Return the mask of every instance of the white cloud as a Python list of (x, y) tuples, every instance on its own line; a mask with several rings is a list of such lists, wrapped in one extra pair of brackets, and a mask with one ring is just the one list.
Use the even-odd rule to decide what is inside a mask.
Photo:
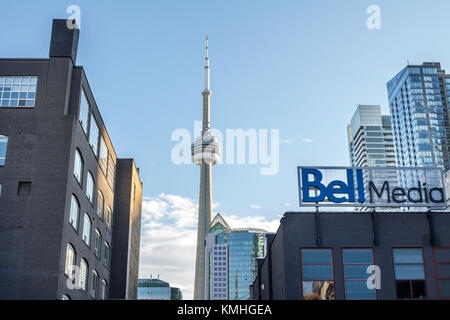
[(313, 139), (309, 138), (303, 138), (302, 141), (306, 143), (312, 143), (313, 141)]
[(258, 210), (256, 209), (261, 209), (261, 206), (256, 204), (250, 204), (249, 206), (253, 209)]
[(293, 140), (291, 139), (286, 139), (282, 140), (279, 140), (279, 143), (282, 144), (289, 144), (293, 143)]
[(287, 207), (293, 206), (292, 205), (292, 203), (290, 202), (286, 202), (283, 204)]
[[(161, 280), (169, 282), (172, 286), (180, 288), (185, 299), (192, 299), (195, 267), (196, 226), (197, 226), (198, 205), (195, 200), (175, 195), (161, 194), (155, 197), (146, 197), (143, 201), (140, 255), (140, 278), (149, 278), (151, 274), (155, 278), (159, 273)], [(274, 233), (279, 225), (279, 217), (273, 220), (258, 216), (250, 216), (244, 217), (222, 214), (224, 218), (232, 228), (250, 227), (261, 228)], [(216, 202), (215, 207), (220, 206)]]

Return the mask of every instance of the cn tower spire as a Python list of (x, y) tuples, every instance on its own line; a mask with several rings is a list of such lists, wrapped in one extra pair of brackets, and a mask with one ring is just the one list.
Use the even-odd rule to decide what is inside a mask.
[(208, 35), (206, 35), (206, 55), (205, 59), (204, 76), (204, 89), (205, 91), (210, 90), (210, 68), (209, 64), (208, 47)]
[(210, 124), (210, 98), (211, 94), (210, 87), (210, 70), (208, 52), (208, 36), (206, 36), (206, 52), (204, 72), (204, 90), (202, 91), (203, 101), (203, 128), (201, 136), (197, 138), (192, 146), (192, 159), (194, 163), (200, 166), (200, 181), (199, 204), (199, 210), (197, 232), (196, 261), (195, 271), (194, 300), (203, 300), (208, 298), (209, 294), (206, 290), (206, 283), (207, 279), (206, 275), (208, 268), (209, 259), (206, 259), (205, 248), (206, 237), (208, 233), (208, 228), (211, 222), (212, 212), (212, 166), (220, 162), (221, 149), (217, 140), (212, 134)]

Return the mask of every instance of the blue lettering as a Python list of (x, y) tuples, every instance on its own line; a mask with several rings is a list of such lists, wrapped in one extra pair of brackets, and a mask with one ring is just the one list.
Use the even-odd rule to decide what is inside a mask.
[(362, 169), (356, 169), (357, 183), (358, 195), (358, 199), (359, 203), (363, 203), (366, 202), (364, 190), (364, 185), (362, 173)]
[[(320, 202), (324, 200), (326, 195), (326, 187), (321, 183), (323, 176), (319, 170), (315, 169), (302, 169), (302, 196), (303, 202)], [(309, 188), (313, 187), (319, 190), (319, 194), (315, 196), (311, 197), (309, 193)], [(312, 175), (314, 177), (313, 181), (309, 181), (309, 175)]]

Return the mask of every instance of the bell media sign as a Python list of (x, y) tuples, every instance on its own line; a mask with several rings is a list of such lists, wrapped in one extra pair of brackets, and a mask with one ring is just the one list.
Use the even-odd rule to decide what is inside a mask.
[(447, 205), (447, 198), (445, 189), (444, 172), (442, 168), (409, 168), (387, 167), (367, 167), (361, 168), (339, 167), (298, 167), (298, 175), (300, 206), (307, 207), (327, 206), (340, 207), (427, 207), (437, 209), (444, 209)]

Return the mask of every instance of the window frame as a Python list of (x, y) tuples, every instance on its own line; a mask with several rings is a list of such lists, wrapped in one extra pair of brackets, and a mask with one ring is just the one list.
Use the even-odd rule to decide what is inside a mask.
[[(101, 260), (102, 258), (101, 254), (102, 252), (103, 239), (100, 231), (97, 227), (94, 232), (95, 232), (94, 245), (94, 256)], [(99, 245), (97, 248), (97, 241)], [(97, 235), (99, 236), (97, 239)]]
[[(100, 169), (106, 178), (108, 173), (108, 167), (109, 151), (108, 147), (104, 138), (102, 134), (100, 134), (99, 150), (99, 154), (98, 159)], [(106, 151), (106, 158), (103, 158), (102, 155), (102, 151)], [(103, 148), (104, 146), (104, 150)]]
[[(6, 162), (8, 150), (9, 138), (8, 136), (1, 134), (0, 135), (0, 139), (6, 139), (6, 145), (4, 157), (0, 157), (0, 167), (5, 166), (6, 166)], [(3, 158), (3, 164), (1, 161)], [(1, 141), (0, 143), (2, 143)]]
[[(333, 296), (334, 296), (333, 300), (336, 300), (336, 294), (335, 281), (336, 277), (335, 277), (334, 256), (334, 252), (333, 248), (329, 247), (325, 248), (309, 247), (303, 247), (305, 248), (300, 248), (300, 268), (301, 278), (300, 276), (301, 284), (301, 297), (303, 301), (304, 299), (304, 286), (303, 282), (305, 281), (309, 282), (318, 281), (331, 281), (333, 285)], [(328, 264), (303, 264), (302, 259), (302, 251), (305, 250), (327, 250), (331, 251), (331, 256), (332, 276), (333, 280), (304, 280), (303, 275), (303, 266), (306, 265), (330, 265)]]
[[(85, 194), (87, 198), (91, 204), (92, 205), (94, 204), (95, 196), (95, 187), (96, 183), (91, 171), (88, 171), (86, 175), (86, 190)], [(92, 181), (92, 185), (90, 187), (90, 181)]]
[[(116, 172), (117, 162), (116, 164), (117, 158), (116, 161), (110, 152), (108, 157), (107, 176), (107, 182), (112, 191), (114, 191), (115, 187), (116, 177)], [(110, 168), (112, 164), (114, 168)], [(113, 177), (110, 176), (113, 175)]]
[[(426, 297), (422, 300), (429, 300), (429, 295), (427, 282), (428, 282), (426, 270), (425, 265), (424, 248), (422, 247), (393, 247), (391, 248), (391, 252), (393, 271), (393, 277), (395, 285), (396, 299), (398, 299), (397, 281), (409, 281), (409, 283), (411, 294), (412, 292), (412, 281), (418, 279), (401, 279), (397, 280), (395, 272), (395, 265), (399, 263), (395, 263), (394, 260), (394, 250), (399, 249), (420, 249), (422, 253), (422, 263), (424, 271), (424, 278), (423, 280), (425, 284), (425, 291)], [(413, 264), (418, 264), (416, 263), (400, 263), (400, 264), (404, 265)], [(413, 299), (412, 295), (409, 300), (419, 300), (417, 299)]]
[(95, 270), (97, 269), (93, 269), (92, 272), (92, 278), (90, 292), (90, 296), (95, 299), (98, 299), (99, 281), (100, 277), (99, 278), (99, 273)]
[[(80, 95), (80, 100), (78, 114), (78, 121), (80, 124), (84, 133), (86, 136), (87, 138), (89, 135), (90, 123), (91, 107), (89, 101), (88, 97), (87, 99), (86, 91), (83, 86), (81, 86)], [(83, 123), (81, 119), (81, 108), (83, 100), (83, 96), (85, 98), (87, 105), (87, 117), (85, 126), (84, 128)]]
[[(10, 91), (9, 89), (10, 97), (3, 97), (0, 102), (0, 108), (7, 108), (32, 109), (36, 108), (37, 96), (39, 79), (39, 75), (0, 75), (0, 78), (4, 78), (4, 82), (0, 82), (0, 86), (10, 86)], [(7, 83), (6, 78), (11, 78), (13, 82)], [(8, 101), (8, 106), (4, 106), (3, 103), (4, 101)], [(17, 105), (11, 105), (11, 101), (16, 101)], [(16, 78), (20, 78), (20, 82), (15, 82), (14, 79)], [(12, 97), (11, 94), (15, 94), (13, 93), (17, 93), (17, 97)], [(23, 82), (24, 78), (28, 78), (26, 82)], [(29, 89), (34, 86), (34, 91)], [(20, 106), (22, 100), (24, 104)], [(3, 90), (4, 93), (8, 90)], [(20, 95), (25, 94), (25, 97)], [(21, 88), (16, 89), (17, 86)], [(32, 97), (29, 95), (35, 95)], [(31, 102), (32, 100), (32, 104), (28, 104)], [(26, 89), (23, 88), (26, 87)]]
[[(79, 224), (80, 214), (81, 208), (80, 203), (78, 199), (75, 194), (72, 194), (70, 199), (69, 214), (69, 223), (76, 232), (77, 234), (79, 231)], [(74, 199), (77, 206), (77, 213), (76, 220), (72, 220), (72, 205)], [(71, 222), (74, 221), (76, 222), (76, 226)]]
[[(108, 270), (110, 270), (111, 252), (111, 248), (108, 242), (105, 239), (104, 243), (104, 247), (103, 258), (103, 263), (104, 267)], [(108, 253), (108, 257), (107, 255)]]
[(108, 293), (109, 287), (108, 282), (104, 279), (102, 279), (101, 284), (100, 300), (107, 300), (108, 298)]
[[(99, 153), (99, 138), (101, 134), (101, 131), (97, 121), (92, 111), (90, 112), (89, 123), (89, 127), (88, 144), (90, 145), (91, 149), (94, 154), (95, 157), (98, 161)], [(93, 136), (92, 135), (92, 127), (94, 123), (96, 130), (96, 135), (97, 135), (95, 143), (92, 140)]]
[[(104, 218), (104, 213), (105, 201), (104, 196), (101, 190), (99, 189), (97, 189), (97, 201), (96, 214), (103, 222)], [(99, 215), (99, 210), (100, 198), (101, 200), (102, 206), (101, 215)]]
[[(344, 300), (347, 300), (346, 285), (346, 281), (357, 281), (361, 282), (362, 281), (367, 281), (365, 280), (346, 280), (345, 275), (345, 266), (348, 265), (365, 265), (367, 264), (355, 263), (350, 264), (348, 263), (344, 263), (344, 250), (371, 250), (372, 256), (372, 265), (376, 265), (374, 252), (374, 248), (372, 247), (345, 247), (341, 248), (342, 269), (342, 275), (344, 287)], [(374, 301), (378, 300), (378, 289), (375, 288), (375, 299), (359, 299), (357, 300), (364, 301)]]
[[(76, 266), (76, 264), (77, 254), (74, 246), (69, 241), (66, 245), (65, 264), (64, 274), (67, 275), (65, 276), (71, 280), (75, 279), (74, 278), (74, 266)], [(70, 248), (73, 254), (72, 257), (72, 261), (70, 266), (68, 265), (69, 249)]]
[(106, 212), (107, 212), (105, 220), (106, 229), (109, 231), (111, 230), (112, 226), (112, 218), (113, 212), (110, 206), (108, 205), (107, 204), (107, 208)]
[[(91, 241), (92, 225), (92, 221), (88, 213), (86, 212), (85, 211), (83, 218), (83, 226), (82, 237), (82, 241), (89, 247), (91, 247)], [(87, 241), (85, 241), (85, 235), (86, 221), (89, 221), (89, 232)]]
[(439, 278), (438, 276), (437, 269), (437, 265), (450, 265), (450, 260), (447, 262), (437, 262), (436, 258), (436, 254), (435, 249), (449, 249), (450, 251), (450, 246), (440, 246), (436, 247), (432, 247), (433, 255), (434, 272), (436, 281), (436, 286), (439, 300), (450, 300), (450, 298), (441, 298), (440, 294), (440, 290), (439, 281), (443, 280), (450, 281), (450, 278)]
[[(73, 175), (80, 186), (82, 188), (83, 183), (84, 171), (84, 160), (80, 150), (78, 149), (80, 148), (75, 148), (74, 163)], [(78, 178), (75, 171), (76, 170), (77, 156), (78, 154), (79, 156), (79, 157), (81, 165), (80, 179), (78, 179)]]
[[(89, 280), (88, 282), (89, 274), (89, 264), (85, 258), (81, 258), (80, 261), (80, 267), (79, 282), (79, 286), (82, 290), (86, 292), (89, 287)], [(85, 273), (84, 286), (83, 288), (82, 283), (81, 276), (82, 272), (82, 263), (84, 263), (86, 267)]]

